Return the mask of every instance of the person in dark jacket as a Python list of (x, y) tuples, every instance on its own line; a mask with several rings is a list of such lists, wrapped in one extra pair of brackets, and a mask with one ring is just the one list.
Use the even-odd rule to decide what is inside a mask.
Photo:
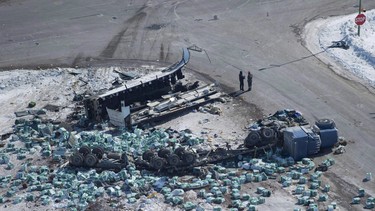
[(244, 91), (244, 81), (245, 77), (242, 72), (243, 71), (240, 71), (239, 76), (240, 86), (240, 90)]
[(249, 91), (251, 91), (252, 87), (252, 80), (253, 76), (251, 72), (249, 71), (247, 76), (248, 90)]

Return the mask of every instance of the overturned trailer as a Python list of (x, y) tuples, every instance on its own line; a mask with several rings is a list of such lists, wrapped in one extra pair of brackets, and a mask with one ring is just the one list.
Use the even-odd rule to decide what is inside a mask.
[(192, 149), (179, 147), (175, 149), (172, 147), (159, 149), (149, 150), (142, 155), (142, 159), (138, 159), (136, 163), (139, 168), (146, 168), (160, 171), (163, 170), (170, 172), (180, 172), (185, 170), (189, 170), (194, 167), (223, 161), (245, 155), (255, 157), (261, 154), (265, 154), (273, 148), (278, 147), (283, 149), (285, 155), (289, 156), (296, 161), (317, 154), (321, 149), (333, 147), (338, 141), (338, 133), (334, 121), (330, 119), (318, 119), (312, 128), (301, 114), (294, 110), (287, 109), (281, 110), (270, 116), (260, 120), (251, 126), (248, 136), (244, 139), (243, 144), (236, 149), (222, 148), (218, 148), (210, 150), (195, 151)]
[(114, 110), (120, 110), (122, 106), (121, 101), (125, 101), (125, 106), (128, 106), (136, 102), (144, 102), (148, 100), (158, 99), (172, 90), (172, 85), (176, 84), (177, 80), (183, 79), (184, 77), (182, 70), (189, 60), (190, 56), (189, 50), (183, 47), (183, 52), (182, 59), (178, 62), (163, 70), (148, 74), (143, 77), (130, 81), (123, 86), (111, 90), (103, 94), (92, 96), (84, 100), (85, 111), (87, 118), (93, 121), (100, 121), (108, 118), (107, 108)]

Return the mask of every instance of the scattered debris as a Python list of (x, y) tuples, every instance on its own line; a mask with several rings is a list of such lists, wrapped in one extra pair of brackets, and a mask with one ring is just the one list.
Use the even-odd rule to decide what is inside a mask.
[(60, 107), (56, 105), (48, 104), (47, 105), (43, 107), (45, 109), (49, 111), (56, 112), (58, 112), (60, 109)]
[(32, 101), (30, 103), (29, 101), (28, 108), (32, 108), (36, 106), (36, 103)]
[(340, 40), (342, 41), (332, 41), (332, 45), (330, 46), (327, 47), (329, 48), (341, 48), (347, 50), (349, 49), (349, 46), (346, 41)]

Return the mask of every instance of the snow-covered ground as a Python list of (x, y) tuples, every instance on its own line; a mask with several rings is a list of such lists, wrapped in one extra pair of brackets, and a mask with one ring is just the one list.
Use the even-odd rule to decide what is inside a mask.
[[(339, 67), (334, 69), (341, 74), (352, 79), (356, 79), (368, 86), (375, 88), (375, 9), (364, 13), (367, 18), (366, 22), (360, 27), (360, 36), (358, 36), (358, 28), (354, 21), (354, 20), (358, 13), (356, 13), (349, 15), (325, 19), (320, 19), (307, 24), (305, 30), (305, 38), (307, 47), (314, 53), (323, 52), (317, 55), (334, 67)], [(350, 46), (347, 50), (340, 48), (326, 48), (333, 44), (332, 41), (341, 41), (341, 40), (346, 42)], [(338, 69), (345, 69), (343, 71)]]

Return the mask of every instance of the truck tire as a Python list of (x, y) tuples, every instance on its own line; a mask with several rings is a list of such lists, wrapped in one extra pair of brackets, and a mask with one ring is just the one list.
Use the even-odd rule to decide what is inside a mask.
[(78, 167), (82, 166), (84, 162), (84, 158), (82, 154), (80, 153), (74, 153), (70, 158), (70, 164), (72, 164), (74, 166)]
[(163, 158), (157, 157), (153, 157), (153, 158), (150, 162), (151, 167), (157, 170), (161, 170), (164, 166), (165, 162)]
[(167, 160), (169, 165), (171, 166), (175, 166), (179, 165), (180, 161), (180, 159), (178, 155), (174, 154), (169, 154)]
[(92, 152), (92, 153), (96, 155), (98, 159), (102, 159), (102, 158), (104, 154), (104, 149), (102, 147), (98, 146), (97, 147), (93, 147)]
[(87, 154), (85, 157), (84, 162), (86, 166), (91, 167), (95, 166), (97, 164), (98, 160), (98, 159), (95, 154), (89, 153), (91, 154)]
[(190, 152), (185, 152), (183, 155), (183, 159), (184, 165), (191, 165), (195, 163), (196, 159), (196, 155), (194, 153)]
[(329, 119), (319, 119), (319, 120), (315, 122), (317, 123), (315, 123), (318, 128), (322, 130), (327, 129), (331, 129), (335, 128), (335, 122), (333, 120)]
[(275, 137), (275, 133), (273, 129), (269, 128), (263, 128), (261, 132), (262, 136), (265, 140), (269, 140), (274, 138)]
[(166, 148), (163, 148), (158, 151), (158, 156), (163, 158), (167, 158), (168, 156), (171, 152), (170, 150)]
[(256, 145), (260, 142), (261, 138), (258, 132), (256, 131), (251, 131), (245, 139), (244, 142), (244, 144), (246, 148), (250, 148)]
[(150, 161), (150, 159), (154, 156), (154, 152), (152, 150), (149, 150), (145, 151), (142, 155), (142, 159), (146, 161)]
[(91, 153), (91, 151), (90, 147), (89, 147), (85, 145), (83, 145), (79, 150), (80, 153), (84, 155), (82, 156), (85, 156), (90, 153)]
[(181, 159), (182, 157), (182, 156), (185, 152), (185, 148), (181, 147), (180, 147), (176, 149), (175, 149), (174, 153), (177, 154)]

